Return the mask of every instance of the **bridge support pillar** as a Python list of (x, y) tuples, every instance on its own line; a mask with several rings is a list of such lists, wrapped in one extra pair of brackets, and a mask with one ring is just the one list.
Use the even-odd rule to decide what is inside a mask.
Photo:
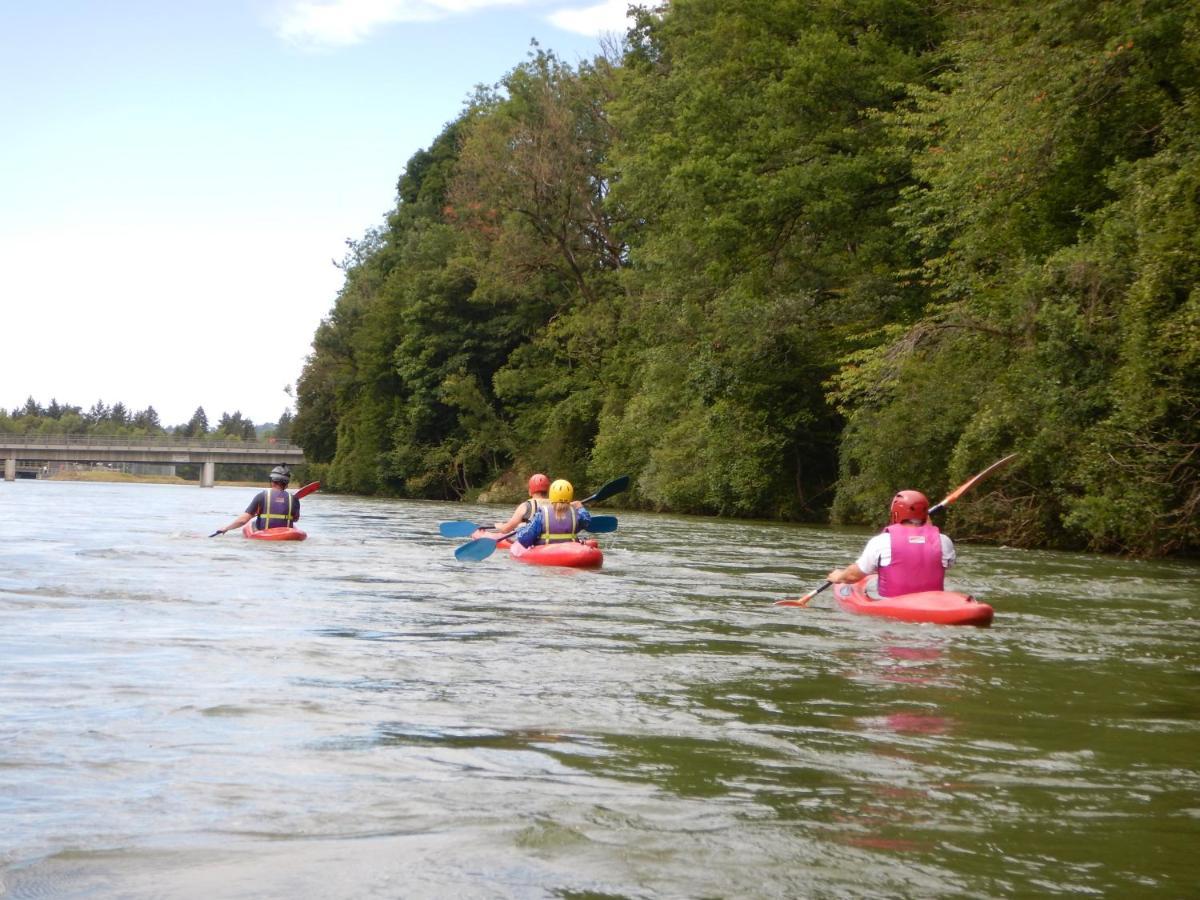
[(213, 487), (215, 478), (215, 463), (210, 461), (202, 463), (200, 479), (200, 487)]
[(16, 463), (17, 461), (15, 457), (10, 457), (5, 459), (4, 476), (4, 481), (15, 481), (16, 475)]

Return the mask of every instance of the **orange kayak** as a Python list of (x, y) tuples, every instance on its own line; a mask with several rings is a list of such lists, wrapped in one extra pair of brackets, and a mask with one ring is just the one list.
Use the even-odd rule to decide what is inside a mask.
[(306, 532), (293, 527), (275, 527), (259, 530), (254, 530), (252, 521), (243, 525), (242, 532), (244, 537), (257, 540), (274, 541), (304, 541), (307, 536)]

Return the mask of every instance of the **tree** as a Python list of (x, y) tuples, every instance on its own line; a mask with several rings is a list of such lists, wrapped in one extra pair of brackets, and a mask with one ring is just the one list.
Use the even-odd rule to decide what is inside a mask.
[(187, 437), (202, 437), (206, 435), (208, 431), (208, 421), (207, 416), (202, 406), (197, 408), (188, 423), (179, 429), (179, 433)]

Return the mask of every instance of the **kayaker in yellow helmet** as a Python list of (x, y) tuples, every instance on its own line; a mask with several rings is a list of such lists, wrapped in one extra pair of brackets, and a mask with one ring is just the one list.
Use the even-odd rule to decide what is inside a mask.
[(901, 490), (892, 498), (890, 525), (882, 533), (871, 538), (858, 559), (847, 567), (831, 570), (826, 579), (833, 583), (852, 583), (878, 572), (878, 595), (886, 597), (944, 589), (944, 573), (957, 560), (953, 541), (930, 522), (928, 514), (930, 503), (923, 493), (913, 490)]
[(548, 493), (550, 486), (550, 480), (545, 474), (536, 473), (528, 480), (529, 499), (521, 502), (515, 509), (512, 515), (507, 521), (496, 522), (493, 527), (497, 533), (506, 534), (513, 532), (524, 523), (528, 523), (541, 505), (549, 502)]
[(591, 513), (573, 498), (573, 487), (570, 482), (560, 479), (550, 484), (548, 492), (548, 503), (539, 504), (530, 522), (516, 532), (516, 541), (526, 548), (539, 544), (546, 544), (577, 540), (579, 531), (586, 530), (591, 520)]

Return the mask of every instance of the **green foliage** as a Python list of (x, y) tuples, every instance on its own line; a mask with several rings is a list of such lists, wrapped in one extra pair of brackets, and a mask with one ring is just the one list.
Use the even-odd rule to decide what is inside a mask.
[(622, 56), (570, 66), (538, 49), (494, 86), (478, 89), (459, 118), (407, 164), (388, 223), (349, 247), (345, 282), (297, 385), (297, 413), (290, 430), (335, 488), (422, 497), (469, 497), (496, 480), (537, 469), (589, 485), (626, 472), (636, 477), (623, 501), (663, 510), (878, 523), (894, 490), (907, 485), (937, 496), (1015, 449), (1020, 461), (949, 512), (949, 527), (960, 536), (1148, 554), (1197, 550), (1200, 497), (1197, 290), (1200, 178), (1200, 11), (1172, 0), (1005, 0), (989, 4), (905, 0), (676, 0), (638, 13)]

